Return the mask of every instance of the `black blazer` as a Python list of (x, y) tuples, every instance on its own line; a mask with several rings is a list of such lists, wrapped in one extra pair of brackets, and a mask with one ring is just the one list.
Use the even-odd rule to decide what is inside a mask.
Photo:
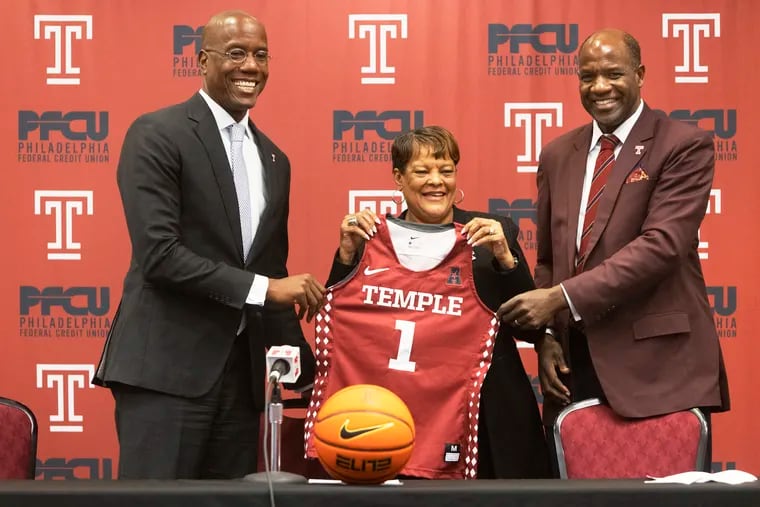
[(250, 122), (262, 162), (267, 203), (247, 260), (244, 264), (237, 199), (228, 159), (214, 116), (200, 94), (195, 94), (189, 101), (140, 116), (128, 130), (120, 155), (117, 178), (132, 246), (132, 259), (124, 281), (122, 298), (107, 339), (94, 382), (100, 385), (116, 382), (192, 398), (208, 392), (220, 376), (235, 339), (243, 312), (247, 312), (252, 358), (254, 391), (258, 407), (263, 406), (264, 348), (276, 344), (289, 344), (301, 347), (303, 373), (298, 385), (311, 383), (314, 371), (313, 356), (292, 308), (252, 307), (244, 303), (256, 273), (273, 278), (287, 277), (288, 244), (287, 223), (289, 208), (290, 165), (287, 156)]
[[(520, 331), (502, 323), (494, 348), (493, 362), (482, 387), (479, 428), (479, 454), (481, 462), (478, 478), (535, 478), (550, 477), (548, 453), (537, 404), (530, 380), (525, 371), (513, 337), (527, 341), (534, 342), (544, 331)], [(474, 248), (473, 275), (477, 292), (482, 301), (495, 312), (501, 304), (515, 295), (536, 288), (518, 241), (519, 228), (510, 218), (478, 212), (467, 211), (454, 207), (454, 222), (465, 224), (477, 216), (500, 221), (512, 252), (518, 260), (518, 264), (514, 269), (506, 271), (501, 269), (490, 251), (483, 247)], [(340, 263), (336, 254), (327, 284), (332, 285), (349, 275), (354, 268)]]

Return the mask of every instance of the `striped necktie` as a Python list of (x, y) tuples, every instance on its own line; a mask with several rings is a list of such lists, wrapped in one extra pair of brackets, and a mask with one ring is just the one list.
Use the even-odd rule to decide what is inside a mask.
[(251, 246), (253, 235), (251, 217), (251, 209), (249, 188), (248, 175), (243, 156), (243, 142), (245, 135), (245, 126), (235, 123), (230, 126), (231, 150), (231, 167), (237, 196), (242, 237), (243, 257), (245, 259)]
[(588, 248), (591, 234), (596, 216), (597, 209), (609, 175), (612, 171), (615, 161), (614, 150), (619, 141), (614, 135), (603, 135), (600, 140), (601, 146), (595, 164), (589, 196), (584, 217), (581, 239), (577, 255), (576, 274), (583, 271), (588, 252)]

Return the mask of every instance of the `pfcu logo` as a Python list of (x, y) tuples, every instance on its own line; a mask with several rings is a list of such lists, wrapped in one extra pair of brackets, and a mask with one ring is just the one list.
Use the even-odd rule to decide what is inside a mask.
[(700, 58), (701, 54), (700, 45), (703, 38), (720, 37), (720, 13), (662, 13), (662, 37), (666, 39), (670, 37), (683, 39), (683, 62), (675, 67), (675, 83), (708, 83), (708, 66), (701, 63)]
[(516, 102), (505, 102), (504, 107), (504, 126), (508, 128), (517, 127), (522, 127), (524, 131), (524, 152), (516, 157), (516, 172), (521, 173), (533, 173), (537, 171), (538, 162), (543, 143), (543, 127), (563, 127), (563, 104), (559, 102), (532, 102), (528, 103)]
[(89, 286), (69, 287), (54, 286), (41, 288), (30, 286), (21, 286), (19, 292), (19, 336), (32, 338), (43, 337), (73, 338), (86, 337), (104, 338), (112, 325), (107, 315), (110, 309), (110, 288)]
[(197, 60), (197, 56), (201, 49), (201, 39), (203, 30), (203, 26), (178, 25), (173, 25), (173, 54), (172, 69), (173, 77), (178, 78), (196, 77), (200, 76), (200, 68)]
[[(712, 215), (710, 214), (718, 215), (722, 214), (722, 193), (721, 189), (711, 189), (706, 210), (706, 215)], [(709, 241), (703, 241), (702, 230), (701, 227), (698, 231), (699, 242), (698, 240), (698, 255), (701, 260), (709, 260)]]
[(424, 111), (395, 110), (381, 111), (367, 110), (354, 113), (344, 110), (334, 110), (333, 115), (333, 141), (332, 145), (333, 163), (391, 162), (391, 147), (393, 139), (400, 134), (424, 125)]
[(515, 24), (511, 28), (504, 24), (494, 23), (488, 25), (488, 76), (576, 76), (578, 68), (577, 50), (579, 46), (578, 24)]
[(36, 388), (41, 389), (54, 389), (56, 394), (56, 411), (49, 418), (50, 425), (49, 430), (54, 433), (58, 432), (75, 433), (84, 431), (84, 417), (76, 413), (75, 395), (78, 390), (85, 389), (90, 389), (94, 387), (90, 381), (94, 374), (94, 365), (90, 364), (36, 364)]
[(348, 205), (348, 213), (352, 214), (368, 208), (377, 215), (382, 216), (389, 214), (393, 216), (398, 216), (402, 211), (406, 209), (406, 204), (400, 198), (400, 193), (389, 190), (349, 190)]
[[(519, 226), (518, 240), (523, 250), (535, 250), (537, 246), (535, 235), (537, 219), (536, 203), (529, 198), (518, 198), (511, 202), (498, 198), (489, 198), (488, 203), (489, 213), (503, 216), (511, 218), (513, 222)], [(518, 341), (518, 346), (532, 347), (532, 344)]]
[(691, 124), (709, 132), (713, 135), (715, 146), (715, 161), (738, 161), (738, 153), (737, 144), (734, 139), (737, 132), (737, 109), (702, 109), (698, 110), (678, 109), (672, 111), (667, 115), (671, 118)]
[(348, 14), (348, 33), (349, 39), (367, 39), (369, 43), (369, 64), (361, 67), (361, 84), (395, 84), (395, 67), (388, 65), (388, 39), (408, 39), (408, 14)]
[(708, 300), (710, 303), (718, 336), (722, 338), (735, 338), (737, 333), (737, 324), (735, 314), (738, 305), (737, 298), (737, 290), (736, 286), (707, 286), (707, 292)]
[(73, 64), (73, 41), (84, 38), (90, 41), (93, 37), (93, 20), (92, 15), (50, 15), (43, 14), (34, 16), (34, 37), (37, 41), (41, 38), (54, 40), (54, 66), (46, 68), (47, 78), (47, 85), (80, 85), (80, 68)]
[(36, 460), (36, 478), (46, 480), (111, 480), (115, 478), (113, 474), (112, 458), (78, 457), (69, 459), (58, 457), (52, 457), (43, 461), (39, 459)]
[(28, 110), (19, 110), (18, 115), (18, 163), (106, 163), (110, 161), (110, 151), (107, 139), (109, 131), (109, 113), (105, 111), (71, 111), (65, 113), (61, 111), (45, 111), (41, 113)]
[(81, 243), (74, 240), (74, 216), (93, 215), (93, 190), (34, 190), (34, 215), (52, 215), (55, 223), (55, 240), (47, 243), (47, 260), (81, 260)]

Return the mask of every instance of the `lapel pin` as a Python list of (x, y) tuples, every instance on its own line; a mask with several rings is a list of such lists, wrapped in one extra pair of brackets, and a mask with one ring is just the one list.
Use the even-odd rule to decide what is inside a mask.
[(636, 155), (640, 155), (643, 153), (644, 147), (643, 145), (636, 145), (635, 148), (635, 153)]
[(274, 153), (271, 154), (273, 164), (275, 161), (276, 163), (276, 157)]

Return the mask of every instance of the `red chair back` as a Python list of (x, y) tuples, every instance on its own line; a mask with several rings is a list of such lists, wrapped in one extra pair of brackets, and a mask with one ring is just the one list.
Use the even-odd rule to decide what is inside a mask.
[(589, 399), (569, 405), (560, 413), (554, 426), (554, 437), (561, 478), (643, 478), (649, 475), (659, 477), (694, 470), (703, 470), (707, 439), (707, 426), (705, 418), (697, 408), (656, 417), (636, 419), (624, 418), (614, 413), (608, 406), (600, 404), (599, 399)]
[(28, 407), (16, 401), (0, 397), (0, 479), (35, 479), (35, 473), (37, 442), (37, 423), (34, 415)]

